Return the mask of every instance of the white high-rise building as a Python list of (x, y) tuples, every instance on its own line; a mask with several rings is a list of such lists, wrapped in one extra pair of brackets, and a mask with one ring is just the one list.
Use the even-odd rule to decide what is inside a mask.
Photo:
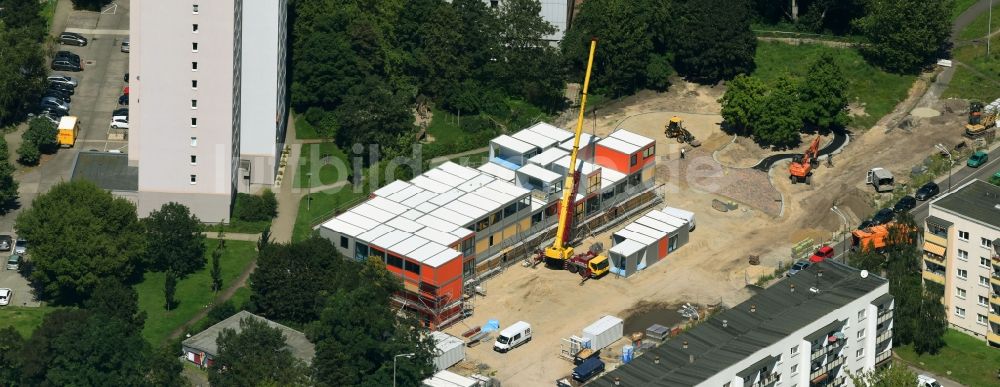
[(763, 290), (746, 301), (715, 315), (590, 383), (595, 386), (755, 386), (852, 386), (849, 374), (870, 371), (891, 358), (894, 301), (886, 279), (838, 263), (826, 261), (818, 263)]
[(285, 63), (287, 6), (285, 0), (214, 0), (170, 1), (132, 0), (130, 14), (130, 120), (128, 157), (130, 165), (138, 167), (138, 210), (141, 217), (171, 201), (185, 204), (202, 220), (208, 222), (228, 221), (235, 192), (247, 192), (273, 183), (286, 129)]

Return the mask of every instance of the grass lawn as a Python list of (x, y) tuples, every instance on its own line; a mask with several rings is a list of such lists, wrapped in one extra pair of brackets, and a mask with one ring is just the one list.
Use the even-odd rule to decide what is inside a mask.
[[(157, 345), (165, 341), (172, 331), (186, 322), (212, 302), (215, 296), (211, 289), (211, 252), (217, 244), (217, 240), (209, 239), (205, 241), (207, 247), (205, 254), (208, 261), (205, 268), (178, 282), (175, 297), (179, 303), (174, 310), (165, 311), (163, 307), (165, 298), (163, 293), (165, 273), (146, 273), (143, 281), (135, 286), (139, 296), (139, 307), (147, 313), (143, 336), (148, 342)], [(254, 242), (227, 240), (225, 252), (220, 261), (222, 267), (223, 287), (228, 287), (242, 272), (249, 263), (256, 257)]]
[[(346, 180), (351, 168), (348, 156), (334, 143), (328, 142), (317, 144), (302, 144), (300, 160), (304, 160), (304, 164), (299, 165), (295, 183), (295, 188), (313, 187), (335, 183), (340, 180)], [(331, 157), (327, 162), (321, 161), (327, 157)], [(311, 178), (307, 173), (312, 172)]]
[(53, 20), (57, 2), (57, 0), (45, 0), (42, 6), (41, 15), (45, 18), (47, 22), (47, 26), (51, 26)]
[(974, 4), (979, 0), (955, 0), (953, 12), (952, 16), (952, 20), (956, 19), (959, 15), (969, 8), (969, 7)]
[(296, 133), (296, 139), (316, 139), (320, 138), (315, 129), (310, 123), (305, 120), (304, 114), (300, 114), (296, 112), (293, 112), (292, 115), (294, 122)]
[(27, 338), (41, 323), (44, 315), (56, 309), (53, 307), (28, 307), (6, 306), (0, 309), (0, 328), (5, 328), (11, 326), (15, 328), (23, 337)]
[(434, 108), (432, 112), (432, 119), (427, 129), (427, 133), (435, 139), (434, 143), (445, 145), (452, 145), (466, 134), (458, 127), (458, 117), (441, 109)]
[[(963, 30), (959, 32), (958, 39), (963, 40), (984, 39), (987, 34), (990, 14), (988, 11), (981, 14)], [(999, 10), (992, 13), (992, 28), (996, 31), (1000, 26), (1000, 10)], [(975, 2), (971, 0), (957, 0), (956, 6), (959, 2), (966, 1)]]
[[(984, 42), (980, 43), (967, 45), (954, 50), (953, 55), (955, 60), (971, 67), (977, 71), (960, 66), (955, 69), (955, 73), (947, 89), (942, 96), (947, 98), (977, 99), (988, 103), (1000, 96), (1000, 88), (998, 84), (1000, 80), (1000, 62), (993, 58), (1000, 58), (1000, 54), (991, 49), (991, 56), (989, 60), (985, 57), (986, 51)], [(960, 38), (967, 39), (982, 38), (987, 29), (988, 14), (982, 14), (960, 33)], [(1000, 12), (994, 12), (994, 24), (1000, 23)], [(994, 36), (991, 40), (992, 45), (1000, 44), (1000, 37)]]
[(798, 78), (804, 77), (812, 60), (822, 53), (830, 53), (840, 66), (843, 73), (847, 75), (848, 85), (847, 94), (850, 101), (865, 104), (866, 116), (854, 117), (851, 126), (857, 128), (868, 128), (889, 112), (900, 102), (906, 98), (907, 92), (915, 80), (915, 76), (891, 74), (878, 69), (866, 62), (857, 50), (848, 48), (836, 48), (812, 44), (794, 45), (772, 42), (758, 42), (755, 61), (757, 66), (754, 74), (767, 82), (771, 82), (782, 74)]
[(966, 386), (975, 387), (997, 386), (996, 372), (1000, 365), (1000, 350), (988, 346), (985, 342), (953, 330), (949, 329), (944, 336), (946, 345), (939, 354), (933, 356), (926, 354), (920, 356), (916, 355), (911, 346), (907, 346), (895, 349), (896, 354), (913, 365), (943, 376), (951, 372), (947, 377)]
[(232, 219), (230, 223), (224, 225), (224, 227), (218, 224), (211, 224), (205, 225), (205, 231), (217, 233), (221, 229), (227, 233), (243, 233), (254, 234), (261, 233), (263, 229), (271, 224), (271, 221), (254, 221), (256, 222), (243, 221), (236, 219)]
[(312, 202), (307, 206), (307, 197), (304, 197), (300, 200), (298, 212), (293, 230), (292, 241), (299, 241), (308, 237), (312, 230), (311, 228), (313, 220), (332, 217), (335, 210), (343, 206), (355, 204), (362, 198), (367, 196), (367, 184), (362, 192), (356, 192), (350, 187), (342, 187), (328, 191), (318, 192), (311, 193)]

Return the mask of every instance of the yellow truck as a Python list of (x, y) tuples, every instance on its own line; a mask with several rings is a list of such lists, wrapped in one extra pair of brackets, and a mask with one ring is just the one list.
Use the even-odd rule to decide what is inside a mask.
[(78, 136), (79, 130), (78, 118), (75, 116), (63, 116), (60, 120), (58, 128), (58, 132), (57, 139), (60, 147), (67, 147), (69, 148), (73, 147)]

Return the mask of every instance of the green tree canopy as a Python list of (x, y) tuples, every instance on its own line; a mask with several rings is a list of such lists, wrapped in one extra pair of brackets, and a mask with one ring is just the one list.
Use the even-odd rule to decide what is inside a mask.
[(538, 0), (504, 0), (494, 11), (497, 21), (495, 34), (500, 42), (498, 60), (491, 65), (488, 73), (484, 74), (497, 87), (506, 91), (509, 95), (523, 99), (537, 106), (550, 110), (561, 108), (565, 103), (561, 61), (558, 51), (543, 39), (555, 33), (555, 27), (541, 17), (541, 5)]
[(852, 380), (854, 385), (860, 387), (894, 387), (914, 385), (918, 375), (908, 369), (905, 364), (894, 361), (890, 366), (879, 368), (859, 374), (849, 374)]
[(309, 385), (307, 366), (293, 356), (280, 329), (269, 326), (267, 322), (252, 318), (245, 318), (240, 321), (240, 332), (225, 328), (217, 338), (218, 353), (209, 371), (209, 381), (213, 387), (278, 386), (300, 386)]
[(185, 205), (174, 202), (164, 204), (159, 210), (155, 210), (146, 218), (141, 221), (145, 231), (147, 248), (147, 262), (152, 270), (161, 271), (170, 270), (182, 277), (199, 270), (206, 265), (205, 248), (205, 237), (202, 233), (203, 228), (200, 221)]
[(14, 386), (18, 384), (20, 380), (20, 376), (21, 360), (18, 355), (22, 349), (25, 340), (11, 325), (0, 330), (0, 385), (9, 386)]
[(342, 128), (337, 132), (339, 144), (345, 149), (356, 143), (365, 144), (379, 144), (385, 154), (400, 151), (399, 138), (406, 136), (412, 136), (415, 131), (412, 115), (406, 98), (395, 93), (385, 82), (375, 77), (368, 77), (364, 81), (351, 88), (343, 102), (336, 110)]
[(862, 53), (873, 63), (891, 72), (906, 73), (916, 73), (924, 66), (933, 62), (941, 56), (951, 34), (951, 15), (955, 0), (870, 0), (866, 8), (867, 14), (856, 21), (856, 25), (868, 40), (869, 44), (861, 46)]
[(727, 90), (719, 100), (721, 107), (721, 114), (727, 126), (737, 132), (745, 135), (750, 134), (755, 123), (759, 121), (761, 112), (768, 92), (767, 86), (758, 78), (739, 74), (731, 81), (727, 83)]
[(802, 117), (806, 124), (815, 127), (825, 129), (832, 129), (844, 127), (848, 122), (846, 110), (848, 103), (846, 94), (847, 88), (847, 81), (839, 65), (831, 54), (824, 53), (814, 60), (809, 69), (803, 82), (801, 82), (799, 92)]
[(83, 181), (57, 183), (47, 193), (40, 195), (32, 202), (32, 206), (21, 213), (15, 221), (15, 227), (20, 235), (30, 243), (31, 255), (34, 267), (29, 278), (39, 297), (60, 304), (75, 304), (84, 301), (101, 279), (112, 277), (126, 283), (138, 274), (145, 251), (145, 239), (137, 218), (135, 206), (124, 198), (116, 198), (92, 183)]
[(13, 165), (9, 161), (9, 156), (7, 144), (3, 136), (0, 136), (0, 215), (7, 213), (18, 197), (19, 182), (14, 179), (13, 174), (15, 170)]
[(32, 143), (43, 153), (54, 153), (58, 147), (58, 142), (57, 138), (58, 132), (57, 126), (47, 119), (41, 118), (34, 118), (29, 121), (29, 126), (23, 136), (24, 141)]
[(250, 276), (251, 301), (256, 312), (272, 320), (289, 321), (299, 324), (309, 323), (318, 319), (325, 300), (338, 288), (343, 287), (345, 279), (342, 271), (347, 267), (345, 262), (335, 248), (327, 239), (312, 237), (303, 241), (289, 244), (269, 244), (260, 253), (258, 260), (258, 268)]
[(99, 282), (93, 291), (92, 295), (84, 303), (85, 308), (95, 315), (118, 320), (132, 328), (137, 332), (141, 332), (146, 318), (146, 312), (139, 309), (137, 292), (132, 287), (125, 285), (113, 278), (109, 278)]
[(677, 4), (677, 16), (659, 27), (672, 29), (674, 38), (671, 45), (676, 51), (676, 67), (679, 74), (693, 81), (710, 84), (721, 80), (730, 79), (741, 73), (750, 74), (755, 68), (756, 37), (750, 28), (750, 14), (747, 0), (689, 0)]
[[(45, 77), (47, 73), (46, 63), (41, 42), (42, 37), (36, 35), (37, 31), (31, 28), (13, 28), (9, 26), (0, 25), (0, 47), (4, 47), (3, 52), (3, 59), (0, 63), (0, 126), (10, 125), (18, 122), (35, 109), (46, 83)], [(24, 18), (28, 20), (41, 17), (36, 14), (32, 15), (7, 15), (11, 18)], [(8, 0), (3, 4), (12, 2)]]
[(788, 78), (780, 77), (774, 84), (765, 99), (756, 124), (752, 127), (755, 140), (763, 144), (783, 147), (795, 145), (800, 141), (799, 132), (802, 122), (801, 115), (798, 108), (799, 99), (795, 85)]

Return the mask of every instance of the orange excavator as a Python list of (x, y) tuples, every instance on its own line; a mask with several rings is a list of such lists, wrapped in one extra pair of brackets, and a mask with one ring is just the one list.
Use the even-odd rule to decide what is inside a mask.
[(809, 184), (811, 180), (812, 169), (816, 166), (819, 147), (821, 137), (817, 136), (812, 142), (810, 146), (802, 156), (798, 156), (794, 158), (789, 167), (789, 171), (790, 179), (792, 184), (799, 183), (804, 183)]

